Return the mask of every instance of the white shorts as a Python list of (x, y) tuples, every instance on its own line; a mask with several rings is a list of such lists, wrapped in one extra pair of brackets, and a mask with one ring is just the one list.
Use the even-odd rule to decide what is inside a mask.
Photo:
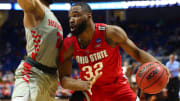
[(35, 67), (32, 67), (28, 64), (23, 61), (22, 61), (18, 67), (15, 73), (15, 86), (13, 91), (12, 100), (13, 101), (55, 101), (55, 97), (58, 84), (58, 78), (57, 74), (48, 74), (43, 72)]

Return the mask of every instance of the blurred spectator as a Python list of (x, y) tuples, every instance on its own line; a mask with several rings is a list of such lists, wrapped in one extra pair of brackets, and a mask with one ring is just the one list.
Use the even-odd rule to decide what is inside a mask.
[(168, 91), (167, 92), (168, 96), (167, 101), (179, 101), (179, 95), (178, 97), (179, 91), (179, 82), (178, 75), (180, 67), (180, 63), (179, 62), (175, 60), (175, 56), (174, 54), (170, 54), (169, 59), (169, 60), (166, 64), (166, 65), (168, 68), (171, 74), (171, 76), (169, 82), (167, 86)]
[(3, 81), (2, 79), (3, 75), (1, 69), (0, 72), (0, 83), (4, 82)]
[(139, 67), (135, 61), (133, 61), (131, 67), (132, 65), (131, 69), (132, 69), (131, 82), (131, 86), (134, 92), (137, 93), (137, 88), (136, 77), (136, 73), (138, 69), (138, 67)]
[(74, 69), (72, 76), (72, 78), (77, 79), (81, 78), (80, 77), (79, 73), (77, 69)]
[(123, 73), (126, 74), (127, 72), (128, 67), (129, 69), (129, 65), (127, 61), (124, 61), (122, 68), (123, 69)]
[(11, 97), (11, 88), (9, 84), (10, 83), (5, 83), (2, 88), (1, 91), (1, 93), (4, 99), (10, 99)]
[[(0, 62), (0, 70), (2, 70), (3, 65), (1, 61)], [(0, 58), (1, 60), (1, 56)]]
[(157, 94), (146, 94), (142, 92), (141, 95), (141, 101), (165, 101), (164, 98), (163, 93), (161, 92)]
[(125, 78), (126, 76), (130, 85), (131, 82), (131, 69), (129, 65), (128, 61), (124, 61), (123, 64), (122, 68), (123, 72), (123, 73), (125, 76)]
[(114, 25), (115, 23), (116, 25), (116, 19), (113, 13), (110, 15), (110, 24)]
[(2, 79), (3, 79), (4, 82), (14, 82), (14, 74), (10, 71), (9, 70), (5, 72), (7, 73), (5, 74), (4, 74)]

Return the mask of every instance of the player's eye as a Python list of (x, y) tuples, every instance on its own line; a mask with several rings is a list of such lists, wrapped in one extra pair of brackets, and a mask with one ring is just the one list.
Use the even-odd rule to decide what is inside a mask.
[(77, 14), (74, 14), (73, 17), (79, 17), (81, 15)]

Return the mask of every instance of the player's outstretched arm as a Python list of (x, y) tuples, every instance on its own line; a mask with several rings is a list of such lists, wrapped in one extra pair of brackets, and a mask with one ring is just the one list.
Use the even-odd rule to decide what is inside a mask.
[(27, 28), (31, 28), (36, 26), (41, 23), (42, 19), (44, 18), (45, 14), (43, 7), (43, 6), (40, 1), (41, 0), (17, 0), (19, 5), (20, 5), (24, 12), (24, 24)]
[(113, 42), (117, 44), (127, 53), (137, 61), (141, 63), (144, 63), (154, 61), (159, 61), (153, 57), (153, 56), (139, 48), (128, 38), (126, 32), (121, 28), (117, 26), (113, 26), (109, 25), (108, 27), (107, 25), (107, 38), (109, 38)]
[[(107, 35), (107, 40), (112, 40), (109, 42), (114, 43), (117, 45), (117, 44), (127, 53), (137, 61), (143, 64), (147, 62), (154, 62), (152, 61), (156, 62), (155, 61), (160, 63), (159, 61), (150, 54), (139, 48), (128, 38), (126, 32), (121, 28), (117, 26), (113, 26), (109, 25), (107, 27), (106, 37)], [(163, 66), (167, 71), (170, 75), (168, 68), (163, 65)]]
[(40, 0), (17, 0), (17, 1), (20, 6), (24, 11), (25, 12), (37, 12), (35, 11), (39, 9), (40, 11), (41, 9), (39, 8), (41, 8), (40, 4)]

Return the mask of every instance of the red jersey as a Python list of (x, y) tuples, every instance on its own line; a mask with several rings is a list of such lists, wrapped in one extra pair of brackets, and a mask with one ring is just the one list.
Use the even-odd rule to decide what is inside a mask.
[(91, 100), (89, 101), (120, 101), (120, 99), (123, 101), (135, 101), (136, 97), (136, 96), (130, 88), (127, 81), (123, 76), (121, 64), (121, 57), (118, 45), (114, 48), (109, 45), (108, 44), (105, 39), (105, 34), (106, 30), (105, 28), (106, 24), (98, 23), (96, 23), (96, 29), (93, 37), (86, 49), (82, 49), (80, 48), (76, 37), (74, 36), (65, 39), (63, 45), (66, 50), (66, 45), (70, 43), (72, 40), (74, 48), (73, 56), (74, 58), (77, 62), (80, 69), (80, 78), (83, 80), (89, 80), (94, 76), (98, 74), (98, 72), (102, 72), (102, 74), (100, 78), (96, 81), (91, 90), (92, 90), (93, 95), (88, 94)]
[(77, 39), (74, 35), (73, 38), (72, 38), (74, 46), (74, 59), (76, 60), (81, 71), (80, 74), (80, 78), (83, 80), (90, 80), (93, 76), (97, 75), (97, 73), (102, 71), (103, 74), (102, 75), (97, 81), (95, 84), (100, 85), (105, 85), (113, 82), (118, 78), (123, 76), (122, 72), (121, 63), (121, 58), (118, 44), (115, 48), (113, 48), (106, 43), (105, 38), (105, 24), (96, 24), (96, 29), (92, 40), (86, 49), (81, 49), (78, 44)]

